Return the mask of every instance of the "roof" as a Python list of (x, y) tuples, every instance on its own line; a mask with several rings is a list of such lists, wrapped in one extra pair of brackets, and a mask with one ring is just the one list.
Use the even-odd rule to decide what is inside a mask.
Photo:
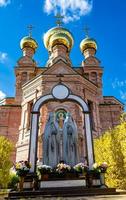
[(118, 103), (124, 106), (124, 103), (122, 102), (114, 96), (103, 96), (104, 100), (105, 98), (108, 99), (106, 98), (111, 98), (115, 99)]

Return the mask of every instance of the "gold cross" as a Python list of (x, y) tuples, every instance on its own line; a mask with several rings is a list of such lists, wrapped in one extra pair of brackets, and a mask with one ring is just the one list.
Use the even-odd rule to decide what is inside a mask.
[(57, 20), (56, 19), (56, 24), (59, 26), (61, 26), (63, 22), (62, 21), (62, 20), (64, 17), (60, 15), (62, 14), (58, 13), (57, 14), (55, 17)]
[(29, 32), (29, 37), (33, 36), (32, 35), (32, 31), (34, 27), (32, 25), (28, 25), (27, 27)]
[(84, 30), (86, 38), (87, 37), (89, 37), (89, 32), (90, 30), (88, 26), (85, 26)]

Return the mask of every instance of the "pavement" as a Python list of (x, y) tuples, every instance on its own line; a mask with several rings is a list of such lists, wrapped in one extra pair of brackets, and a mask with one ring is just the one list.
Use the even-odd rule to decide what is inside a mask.
[[(30, 199), (32, 198), (27, 198), (27, 200), (126, 200), (126, 195), (103, 195), (101, 196), (84, 197), (54, 197), (50, 198), (52, 197), (48, 198), (46, 198), (40, 197), (36, 198), (32, 199), (34, 198)], [(23, 198), (21, 199), (19, 200), (26, 200)]]
[[(52, 197), (49, 198), (45, 197), (29, 198), (25, 199), (26, 198), (19, 199), (22, 200), (126, 200), (126, 194), (124, 195), (105, 195), (99, 196), (83, 197), (54, 197), (50, 198)], [(0, 196), (0, 200), (4, 200), (4, 197), (6, 196), (1, 197), (3, 196)]]

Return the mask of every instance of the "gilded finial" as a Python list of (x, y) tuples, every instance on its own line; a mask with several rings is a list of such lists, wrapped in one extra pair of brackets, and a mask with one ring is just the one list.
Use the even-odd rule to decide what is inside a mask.
[(56, 23), (59, 27), (63, 24), (62, 20), (64, 17), (60, 15), (62, 14), (58, 13), (57, 14), (55, 17), (57, 20), (56, 19)]
[(27, 27), (27, 28), (29, 32), (29, 34), (21, 39), (20, 45), (21, 49), (24, 49), (25, 47), (29, 47), (35, 50), (37, 49), (38, 45), (35, 39), (32, 38), (32, 31), (33, 27), (34, 26), (30, 25), (28, 26)]
[(29, 32), (29, 37), (32, 37), (32, 31), (34, 27), (32, 25), (28, 25), (27, 27)]
[(88, 39), (89, 38), (89, 34), (90, 28), (87, 26), (86, 25), (84, 29), (85, 35)]

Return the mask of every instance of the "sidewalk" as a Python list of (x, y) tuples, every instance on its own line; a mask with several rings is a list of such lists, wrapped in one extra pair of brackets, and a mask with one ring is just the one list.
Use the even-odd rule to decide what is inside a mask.
[[(29, 198), (26, 200), (126, 200), (126, 195), (115, 195), (117, 196), (113, 195), (106, 195), (104, 196), (99, 196), (85, 197), (56, 197), (56, 198), (54, 197), (50, 198), (52, 197), (49, 198), (45, 198), (41, 197), (39, 198), (40, 197), (36, 198), (33, 199)], [(26, 199), (21, 199), (24, 200)]]

